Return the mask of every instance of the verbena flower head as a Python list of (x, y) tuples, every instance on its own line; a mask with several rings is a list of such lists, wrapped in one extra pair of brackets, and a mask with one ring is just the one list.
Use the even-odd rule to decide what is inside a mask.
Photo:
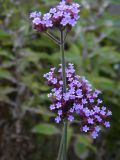
[(59, 123), (66, 118), (71, 122), (75, 120), (80, 121), (81, 126), (80, 130), (83, 132), (87, 133), (88, 132), (94, 138), (96, 138), (101, 129), (101, 126), (108, 128), (110, 127), (109, 117), (112, 115), (112, 112), (106, 109), (107, 108), (103, 106), (103, 103), (99, 96), (100, 96), (101, 93), (102, 92), (96, 89), (94, 90), (88, 80), (84, 79), (86, 78), (81, 76), (75, 75), (75, 72), (74, 65), (69, 63), (67, 68), (66, 69), (66, 80), (67, 84), (66, 89), (66, 93), (63, 93), (63, 92), (62, 69), (60, 64), (60, 67), (57, 72), (55, 68), (51, 68), (49, 73), (45, 74), (44, 76), (47, 80), (49, 86), (53, 87), (51, 91), (48, 95), (51, 99), (53, 103), (50, 106), (50, 110), (51, 110), (57, 113), (57, 117), (55, 119), (56, 123)]
[(35, 12), (37, 11), (30, 13), (30, 17), (32, 20), (32, 22), (33, 28), (37, 30), (38, 31), (44, 31), (50, 28), (57, 27), (59, 29), (65, 29), (66, 27), (70, 28), (76, 25), (77, 21), (80, 17), (78, 14), (79, 14), (80, 10), (80, 5), (77, 3), (71, 2), (71, 3), (68, 1), (62, 0), (64, 1), (61, 1), (58, 5), (53, 8), (50, 9), (49, 12), (42, 15), (42, 13), (40, 12)]

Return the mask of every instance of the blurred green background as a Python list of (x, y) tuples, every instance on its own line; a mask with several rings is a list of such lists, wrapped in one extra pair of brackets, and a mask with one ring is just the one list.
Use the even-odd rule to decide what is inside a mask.
[[(0, 160), (56, 160), (61, 134), (61, 125), (56, 125), (53, 120), (54, 114), (47, 109), (51, 103), (47, 96), (49, 89), (43, 78), (43, 74), (49, 70), (51, 66), (58, 66), (60, 59), (59, 47), (51, 40), (43, 34), (38, 33), (33, 30), (29, 18), (29, 13), (35, 10), (39, 10), (45, 13), (49, 8), (60, 1), (54, 0), (0, 0)], [(65, 48), (66, 50), (65, 54), (67, 62), (75, 63), (76, 71), (79, 75), (86, 76), (88, 80), (92, 83), (94, 87), (102, 90), (103, 94), (104, 104), (112, 110), (113, 114), (111, 121), (111, 128), (103, 130), (98, 139), (94, 141), (88, 136), (80, 134), (80, 131), (78, 125), (74, 123), (68, 128), (68, 160), (120, 160), (120, 0), (77, 0), (75, 1), (81, 4), (81, 18), (76, 26), (67, 37)], [(60, 36), (57, 32), (56, 36)]]

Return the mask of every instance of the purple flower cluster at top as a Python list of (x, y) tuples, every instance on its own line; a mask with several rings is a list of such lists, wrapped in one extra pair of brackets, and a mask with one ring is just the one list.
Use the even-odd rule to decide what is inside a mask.
[(48, 29), (49, 28), (56, 27), (64, 29), (66, 26), (71, 27), (75, 26), (77, 21), (80, 17), (78, 14), (80, 11), (80, 5), (77, 3), (68, 3), (65, 1), (60, 2), (56, 7), (50, 9), (49, 12), (43, 15), (42, 16), (41, 12), (35, 12), (37, 11), (30, 13), (30, 18), (32, 19), (32, 23), (34, 28), (35, 29), (39, 31), (44, 31)]
[(62, 69), (60, 64), (60, 67), (57, 74), (55, 68), (51, 68), (50, 72), (46, 74), (44, 74), (44, 78), (46, 78), (49, 86), (53, 86), (54, 87), (48, 95), (52, 100), (53, 104), (50, 105), (50, 110), (52, 110), (56, 112), (57, 113), (57, 117), (55, 119), (56, 123), (62, 122), (61, 121), (65, 118), (66, 118), (71, 122), (75, 120), (76, 119), (80, 121), (81, 123), (81, 131), (86, 133), (89, 132), (93, 138), (97, 137), (100, 130), (101, 130), (101, 126), (106, 126), (104, 127), (109, 128), (110, 126), (109, 118), (112, 114), (112, 112), (111, 111), (106, 109), (107, 108), (103, 106), (102, 101), (99, 97), (101, 93), (101, 91), (97, 90), (98, 89), (93, 90), (91, 85), (88, 80), (84, 79), (86, 78), (81, 76), (75, 75), (75, 72), (74, 65), (69, 63), (67, 68), (66, 69), (66, 78), (67, 84), (66, 89), (66, 93), (63, 93), (63, 92)]

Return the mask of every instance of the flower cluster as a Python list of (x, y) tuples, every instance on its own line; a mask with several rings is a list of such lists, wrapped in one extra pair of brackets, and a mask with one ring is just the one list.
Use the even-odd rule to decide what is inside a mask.
[(55, 68), (51, 68), (49, 73), (45, 74), (44, 73), (44, 78), (46, 78), (49, 86), (53, 86), (54, 87), (48, 95), (52, 100), (53, 104), (49, 106), (51, 111), (52, 110), (56, 112), (57, 113), (57, 117), (55, 119), (56, 123), (62, 122), (61, 121), (65, 118), (66, 118), (71, 122), (75, 120), (76, 119), (80, 121), (81, 127), (81, 131), (84, 132), (89, 132), (93, 138), (97, 137), (100, 130), (101, 130), (101, 126), (105, 126), (106, 128), (110, 128), (110, 124), (108, 120), (110, 115), (112, 115), (111, 111), (107, 110), (106, 107), (103, 106), (102, 101), (99, 97), (101, 93), (101, 91), (97, 90), (98, 89), (93, 90), (91, 85), (88, 80), (84, 79), (86, 78), (81, 76), (75, 75), (75, 72), (74, 65), (69, 63), (67, 68), (66, 69), (66, 82), (67, 84), (66, 89), (66, 93), (63, 93), (63, 92), (62, 70), (61, 65), (57, 73)]
[(56, 7), (50, 9), (49, 12), (43, 15), (42, 14), (41, 12), (36, 12), (36, 11), (31, 13), (30, 16), (31, 20), (32, 18), (32, 22), (34, 29), (35, 29), (39, 31), (44, 31), (48, 29), (49, 28), (58, 27), (60, 30), (60, 28), (64, 29), (66, 27), (70, 27), (75, 26), (78, 19), (79, 19), (79, 15), (78, 14), (80, 11), (80, 5), (76, 3), (67, 3), (67, 2), (63, 0), (63, 1), (59, 3)]

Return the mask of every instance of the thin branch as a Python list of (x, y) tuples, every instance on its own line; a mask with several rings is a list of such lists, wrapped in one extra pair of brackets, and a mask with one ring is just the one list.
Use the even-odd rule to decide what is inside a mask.
[[(65, 72), (66, 66), (65, 60), (64, 47), (64, 33), (65, 32), (61, 31), (61, 39), (60, 37), (61, 43), (60, 48), (62, 59), (62, 73), (63, 87), (63, 93), (66, 93), (66, 70)], [(62, 156), (62, 160), (66, 160), (67, 154), (67, 119), (64, 120), (63, 133), (63, 141)]]
[(69, 32), (68, 30), (67, 30), (64, 37), (64, 44), (65, 42), (65, 41)]
[(48, 32), (44, 32), (47, 36), (51, 38), (56, 44), (61, 45), (60, 41), (53, 36), (53, 35)]
[(63, 147), (63, 138), (64, 134), (63, 133), (64, 133), (64, 129), (63, 128), (62, 134), (62, 136), (59, 149), (57, 160), (61, 160), (62, 153)]

